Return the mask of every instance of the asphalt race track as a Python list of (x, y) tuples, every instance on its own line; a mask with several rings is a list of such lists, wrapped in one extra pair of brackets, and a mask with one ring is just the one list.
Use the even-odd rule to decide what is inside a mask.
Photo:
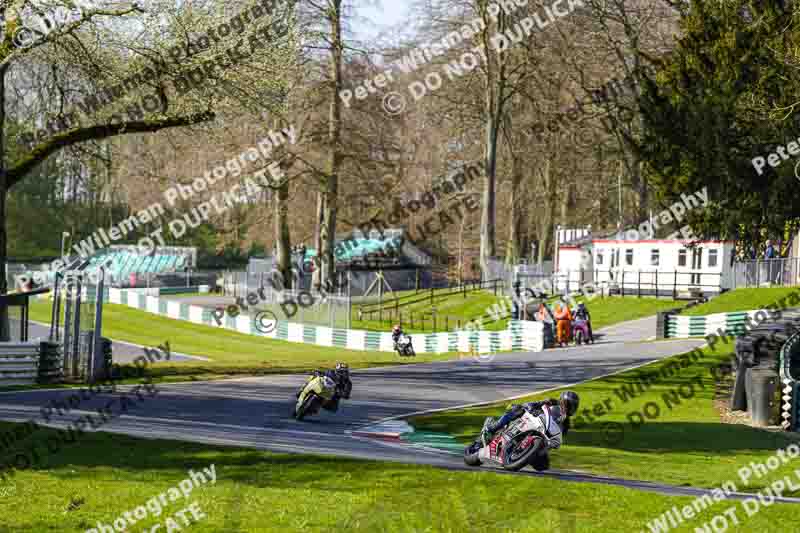
[[(672, 354), (683, 353), (703, 344), (701, 340), (642, 342), (654, 329), (654, 319), (643, 319), (607, 329), (595, 345), (548, 350), (542, 353), (500, 354), (488, 363), (469, 359), (435, 363), (375, 368), (353, 372), (353, 398), (342, 402), (338, 414), (325, 412), (301, 422), (291, 419), (290, 411), (295, 393), (306, 379), (306, 375), (283, 375), (204, 382), (157, 385), (158, 393), (102, 427), (103, 431), (146, 437), (250, 447), (279, 452), (330, 454), (351, 457), (435, 465), (450, 468), (466, 468), (460, 456), (398, 443), (350, 435), (353, 431), (386, 419), (417, 412), (499, 400), (576, 383), (651, 362)], [(60, 389), (0, 393), (0, 419), (20, 422), (33, 418), (41, 422), (40, 408), (51, 400), (68, 396), (73, 391)], [(552, 471), (545, 474), (570, 480), (617, 484), (670, 494), (699, 495), (703, 490), (597, 477), (571, 472)], [(95, 414), (113, 395), (101, 394), (83, 402), (74, 410), (61, 417), (54, 417), (50, 425), (62, 427), (85, 414)], [(520, 475), (541, 475), (530, 471)]]

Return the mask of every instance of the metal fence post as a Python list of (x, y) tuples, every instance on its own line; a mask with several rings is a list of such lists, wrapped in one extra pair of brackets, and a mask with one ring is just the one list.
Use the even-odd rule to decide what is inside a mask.
[[(105, 289), (104, 287), (105, 269), (102, 267), (99, 268), (100, 278), (97, 285), (97, 291), (95, 305), (95, 313), (93, 343), (90, 363), (88, 371), (89, 375), (89, 382), (94, 383), (97, 379), (102, 377), (100, 371), (103, 370), (104, 356), (102, 349), (102, 339), (101, 335), (102, 325), (103, 295)], [(105, 370), (110, 372), (110, 369)]]
[(673, 300), (677, 299), (677, 269), (675, 269), (674, 274), (673, 293)]
[(636, 272), (638, 273), (637, 280), (637, 297), (641, 299), (641, 269)]
[(80, 277), (76, 277), (76, 284), (77, 288), (74, 307), (74, 329), (71, 341), (73, 345), (72, 351), (73, 357), (73, 377), (77, 377), (80, 370), (80, 332), (82, 292), (82, 280)]
[(622, 271), (620, 287), (620, 293), (621, 297), (624, 297), (625, 274), (625, 270), (623, 269)]
[(50, 334), (49, 340), (52, 342), (58, 342), (60, 335), (59, 327), (60, 323), (61, 301), (61, 289), (60, 284), (61, 276), (59, 272), (56, 272), (54, 278), (54, 297), (53, 301)]
[(657, 298), (659, 294), (658, 289), (658, 271), (655, 271), (655, 294), (656, 298)]

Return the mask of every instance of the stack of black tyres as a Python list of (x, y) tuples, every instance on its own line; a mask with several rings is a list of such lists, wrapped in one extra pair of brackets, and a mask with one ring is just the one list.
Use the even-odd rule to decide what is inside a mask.
[(37, 382), (41, 384), (50, 384), (59, 382), (63, 380), (63, 360), (61, 347), (60, 343), (44, 341), (40, 346), (40, 354), (38, 368), (38, 377)]
[(737, 339), (735, 345), (735, 357), (736, 379), (731, 400), (731, 409), (735, 411), (747, 411), (755, 425), (764, 426), (778, 424), (780, 407), (780, 392), (781, 386), (778, 368), (781, 348), (792, 335), (800, 330), (800, 312), (793, 310), (782, 313), (780, 320), (763, 322)]

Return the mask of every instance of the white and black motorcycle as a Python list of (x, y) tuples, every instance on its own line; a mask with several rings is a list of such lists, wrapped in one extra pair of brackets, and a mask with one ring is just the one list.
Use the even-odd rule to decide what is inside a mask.
[(400, 356), (414, 356), (416, 355), (412, 345), (412, 341), (410, 336), (404, 333), (399, 336), (399, 337), (395, 344), (395, 348)]
[[(549, 406), (543, 406), (541, 414), (536, 415), (526, 410), (520, 417), (512, 421), (503, 429), (494, 435), (489, 442), (485, 442), (482, 436), (471, 445), (464, 449), (464, 462), (470, 466), (479, 466), (484, 462), (495, 463), (507, 470), (517, 471), (530, 464), (536, 471), (546, 471), (549, 467), (549, 450), (560, 447), (562, 438), (561, 429)], [(496, 421), (488, 417), (484, 424), (484, 430)]]

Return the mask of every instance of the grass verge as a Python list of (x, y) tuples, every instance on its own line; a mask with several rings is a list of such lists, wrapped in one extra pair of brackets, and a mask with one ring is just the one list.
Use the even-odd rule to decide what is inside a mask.
[(585, 302), (591, 314), (593, 330), (595, 330), (619, 323), (655, 315), (660, 311), (664, 311), (685, 305), (685, 302), (668, 299), (641, 297), (643, 298), (629, 297), (606, 297), (598, 296), (591, 299), (581, 297), (575, 298), (579, 302)]
[[(147, 531), (160, 522), (165, 532), (167, 517), (184, 527), (176, 512), (196, 501), (205, 517), (190, 524), (191, 531), (296, 532), (354, 531), (359, 532), (455, 532), (504, 531), (561, 533), (583, 531), (624, 532), (636, 531), (672, 506), (689, 504), (691, 497), (673, 497), (612, 486), (564, 482), (544, 477), (503, 475), (484, 471), (460, 472), (428, 467), (320, 456), (277, 454), (244, 449), (160, 440), (149, 440), (105, 433), (85, 434), (79, 444), (67, 446), (30, 470), (19, 471), (6, 482), (0, 482), (0, 531), (82, 531), (97, 527), (97, 521), (108, 525), (187, 479), (189, 468), (196, 472), (214, 465), (216, 480), (194, 488), (189, 497), (167, 502), (157, 517), (152, 510), (127, 530)], [(748, 531), (783, 532), (796, 517), (796, 507), (774, 504), (748, 520)], [(706, 521), (729, 506), (724, 502), (705, 512)], [(48, 429), (29, 437), (42, 440), (55, 437), (55, 432)], [(0, 431), (8, 431), (13, 424), (0, 423)]]
[[(169, 318), (120, 305), (104, 304), (103, 335), (116, 340), (147, 346), (158, 346), (168, 340), (172, 352), (207, 357), (212, 361), (177, 361), (152, 365), (147, 369), (154, 382), (216, 379), (233, 376), (305, 372), (316, 368), (333, 367), (337, 361), (345, 361), (353, 368), (408, 364), (452, 359), (454, 354), (421, 354), (414, 358), (400, 358), (395, 353), (347, 350), (269, 339)], [(31, 301), (30, 312), (32, 320), (49, 322), (51, 302), (42, 300)]]
[[(403, 317), (402, 325), (405, 331), (411, 333), (431, 333), (435, 331), (455, 331), (459, 325), (463, 326), (472, 319), (487, 313), (487, 309), (501, 301), (503, 297), (495, 296), (492, 292), (480, 291), (467, 292), (466, 298), (461, 293), (434, 300), (433, 306), (427, 299), (398, 309)], [(353, 328), (382, 331), (389, 331), (394, 323), (398, 323), (398, 318), (393, 317), (382, 320), (353, 320)], [(486, 323), (485, 329), (494, 331), (506, 329), (508, 320), (504, 318), (500, 320)], [(437, 320), (435, 329), (431, 313), (432, 308), (436, 308)], [(385, 316), (394, 312), (394, 308), (390, 306), (384, 306)], [(416, 295), (417, 298), (425, 298), (425, 292)], [(445, 322), (445, 315), (449, 318)]]
[[(693, 316), (762, 309), (798, 291), (796, 287), (772, 287), (770, 288), (743, 288), (730, 291), (713, 298), (707, 302), (685, 310), (682, 315)], [(790, 306), (796, 306), (800, 301), (796, 296), (794, 300), (790, 300)]]
[[(552, 455), (552, 467), (650, 481), (711, 488), (731, 479), (740, 490), (757, 490), (800, 467), (800, 459), (746, 485), (738, 480), (737, 469), (751, 462), (762, 462), (793, 440), (789, 434), (768, 431), (747, 426), (722, 423), (713, 403), (716, 391), (728, 384), (718, 384), (710, 371), (729, 361), (732, 343), (717, 345), (714, 350), (704, 349), (694, 363), (688, 355), (675, 356), (647, 366), (572, 387), (581, 397), (580, 415), (584, 424), (580, 425), (576, 415), (575, 425), (565, 438), (565, 447)], [(506, 404), (452, 411), (414, 417), (408, 421), (418, 430), (447, 432), (466, 445), (480, 432), (485, 416), (500, 416)], [(644, 373), (666, 375), (648, 387), (643, 379)], [(534, 395), (516, 402), (530, 401), (558, 396), (559, 390), (542, 395)], [(679, 362), (679, 371), (675, 372), (675, 365), (665, 372), (666, 365)]]

